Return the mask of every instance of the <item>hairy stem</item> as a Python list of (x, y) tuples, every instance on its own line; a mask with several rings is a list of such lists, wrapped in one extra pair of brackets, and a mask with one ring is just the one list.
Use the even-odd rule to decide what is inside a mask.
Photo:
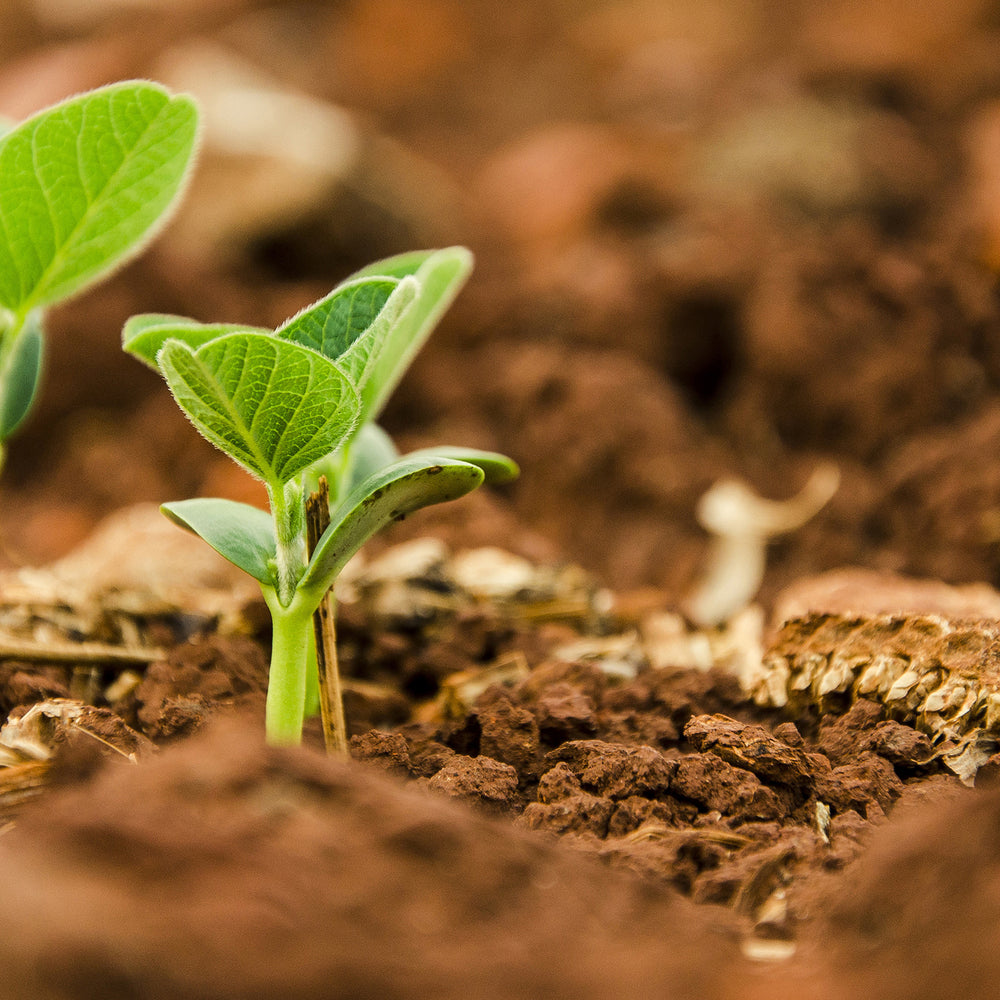
[(305, 549), (301, 487), (294, 480), (281, 487), (268, 486), (271, 509), (274, 521), (276, 541), (277, 596), (282, 605), (287, 607), (292, 601), (297, 583), (304, 569)]
[(276, 591), (268, 587), (261, 587), (272, 616), (272, 648), (266, 704), (265, 731), (267, 742), (273, 745), (293, 745), (301, 743), (306, 697), (306, 679), (312, 635), (312, 608), (300, 602), (283, 605)]

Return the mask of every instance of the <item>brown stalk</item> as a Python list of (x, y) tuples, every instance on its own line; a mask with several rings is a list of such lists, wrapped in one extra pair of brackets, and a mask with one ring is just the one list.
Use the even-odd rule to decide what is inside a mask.
[[(329, 754), (346, 756), (348, 752), (347, 737), (336, 645), (335, 602), (332, 588), (325, 595), (313, 616), (319, 684), (321, 716), (325, 747)], [(307, 543), (311, 555), (330, 522), (329, 513), (329, 487), (325, 477), (320, 477), (318, 490), (310, 494), (306, 502)]]
[(97, 642), (43, 642), (0, 634), (0, 661), (9, 659), (42, 663), (68, 663), (144, 665), (162, 658), (166, 655), (164, 650), (157, 648), (132, 648), (105, 644)]

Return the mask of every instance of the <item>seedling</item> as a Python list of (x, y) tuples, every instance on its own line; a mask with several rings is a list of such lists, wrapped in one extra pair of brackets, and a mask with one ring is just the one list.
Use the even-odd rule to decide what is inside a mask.
[[(272, 617), (273, 637), (265, 725), (269, 743), (300, 743), (307, 706), (313, 708), (316, 667), (312, 618), (346, 563), (377, 530), (419, 508), (461, 497), (486, 481), (503, 482), (517, 475), (517, 465), (500, 454), (444, 446), (400, 457), (388, 436), (374, 422), (409, 363), (467, 278), (473, 261), (467, 249), (456, 247), (393, 257), (365, 268), (273, 331), (159, 315), (134, 316), (123, 330), (124, 349), (161, 372), (181, 409), (208, 440), (265, 483), (271, 512), (224, 499), (195, 499), (165, 504), (162, 511), (257, 580)], [(323, 477), (330, 484), (330, 524), (308, 551), (304, 502)]]
[(142, 249), (159, 229), (178, 200), (192, 161), (198, 130), (197, 108), (188, 96), (172, 96), (157, 84), (133, 80), (104, 87), (62, 102), (15, 125), (0, 121), (0, 460), (2, 464), (7, 440), (28, 416), (39, 384), (43, 358), (43, 330), (45, 310), (93, 285)]

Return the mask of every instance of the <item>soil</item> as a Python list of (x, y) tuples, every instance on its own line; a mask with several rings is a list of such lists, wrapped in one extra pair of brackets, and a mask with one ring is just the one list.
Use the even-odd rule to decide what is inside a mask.
[[(71, 93), (124, 76), (149, 76), (198, 93), (206, 110), (205, 149), (184, 208), (151, 249), (105, 284), (50, 316), (48, 372), (36, 414), (10, 447), (0, 500), (0, 824), (0, 997), (788, 997), (990, 995), (997, 967), (1000, 698), (1000, 295), (1000, 28), (994, 4), (712, 1), (559, 3), (377, 0), (73, 5), (15, 0), (0, 38), (0, 112), (16, 117)], [(315, 720), (301, 749), (265, 749), (260, 737), (269, 643), (266, 609), (247, 581), (158, 517), (153, 502), (201, 494), (263, 502), (261, 490), (188, 427), (158, 380), (119, 352), (120, 324), (139, 310), (274, 325), (377, 256), (454, 241), (476, 252), (476, 274), (394, 397), (384, 423), (405, 448), (445, 441), (502, 449), (522, 464), (518, 483), (415, 515), (372, 544), (341, 582), (338, 624), (352, 760), (328, 759)], [(698, 501), (717, 481), (738, 478), (763, 497), (784, 501), (832, 463), (840, 488), (808, 521), (770, 540), (763, 582), (720, 621), (698, 621), (691, 598), (713, 551)], [(232, 134), (212, 90), (246, 78), (315, 99), (288, 105), (289, 135)]]

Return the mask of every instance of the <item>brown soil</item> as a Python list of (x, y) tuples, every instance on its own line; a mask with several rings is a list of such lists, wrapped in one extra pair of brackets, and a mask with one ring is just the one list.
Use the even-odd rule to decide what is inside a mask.
[[(15, 1), (0, 36), (0, 113), (17, 115), (106, 80), (142, 74), (193, 90), (232, 72), (228, 60), (345, 110), (351, 141), (323, 148), (318, 173), (277, 146), (236, 154), (212, 124), (187, 205), (150, 253), (51, 318), (48, 375), (36, 415), (13, 444), (0, 495), (0, 631), (0, 713), (27, 741), (0, 772), (0, 997), (723, 997), (993, 995), (997, 810), (997, 781), (996, 659), (1000, 572), (1000, 173), (1000, 22), (987, 0), (924, 4), (741, 0), (491, 4), (478, 0), (163, 3), (155, 9)], [(354, 763), (325, 760), (315, 722), (301, 751), (265, 751), (259, 740), (268, 644), (266, 611), (241, 579), (131, 505), (204, 494), (262, 502), (261, 491), (188, 428), (157, 379), (120, 353), (117, 333), (128, 314), (154, 310), (274, 325), (380, 254), (450, 241), (476, 250), (477, 274), (394, 398), (385, 423), (404, 446), (450, 441), (504, 449), (523, 466), (518, 484), (415, 516), (370, 547), (369, 561), (342, 596), (339, 628)], [(738, 475), (767, 497), (791, 497), (823, 460), (840, 468), (841, 489), (816, 517), (772, 544), (758, 607), (717, 630), (699, 631), (679, 613), (708, 554), (697, 501), (717, 479)], [(529, 559), (530, 587), (491, 593), (494, 552), (456, 583), (451, 558), (488, 544)], [(398, 543), (428, 535), (450, 547), (411, 573)], [(882, 656), (900, 667), (881, 688)]]
[[(90, 783), (53, 797), (4, 838), (4, 996), (211, 997), (597, 996), (593, 986), (652, 996), (674, 988), (693, 990), (705, 982), (704, 966), (716, 964), (712, 979), (723, 982), (722, 956), (735, 961), (735, 943), (713, 920), (684, 901), (651, 891), (546, 843), (429, 795), (410, 791), (369, 771), (301, 752), (266, 752), (245, 726), (229, 727), (188, 743), (146, 767), (113, 768)], [(677, 950), (664, 960), (659, 929), (675, 926)]]
[[(670, 667), (651, 627), (664, 613), (613, 603), (578, 571), (541, 569), (513, 595), (473, 596), (458, 585), (459, 567), (500, 557), (483, 549), (450, 556), (435, 541), (391, 549), (353, 577), (339, 618), (353, 763), (327, 758), (315, 719), (301, 751), (267, 751), (260, 739), (266, 668), (259, 600), (236, 602), (225, 615), (168, 612), (162, 598), (106, 590), (99, 627), (112, 642), (129, 632), (133, 648), (163, 647), (127, 686), (121, 668), (105, 662), (93, 684), (94, 709), (72, 698), (88, 669), (77, 660), (40, 666), (9, 655), (0, 678), (0, 706), (11, 716), (2, 741), (25, 758), (0, 772), (4, 886), (4, 996), (102, 997), (411, 996), (741, 996), (802, 984), (841, 997), (868, 949), (904, 956), (907, 934), (919, 935), (927, 893), (943, 893), (942, 908), (961, 906), (951, 887), (955, 863), (973, 878), (984, 846), (978, 832), (923, 845), (923, 823), (981, 799), (963, 784), (996, 782), (1000, 759), (985, 753), (968, 772), (953, 752), (972, 727), (995, 749), (981, 717), (917, 710), (877, 689), (864, 698), (848, 685), (819, 696), (797, 684), (807, 663), (818, 679), (848, 656), (859, 675), (886, 650), (932, 666), (937, 684), (967, 674), (974, 637), (996, 646), (993, 622), (969, 622), (949, 634), (939, 610), (971, 615), (1000, 594), (882, 578), (856, 581), (873, 611), (793, 620), (771, 636), (763, 663), (792, 663), (784, 709), (755, 705), (725, 656), (710, 670)], [(810, 581), (782, 599), (834, 604), (842, 576)], [(869, 910), (863, 879), (893, 879), (882, 909)], [(56, 626), (36, 572), (31, 618)], [(928, 953), (925, 976), (943, 976), (949, 954)], [(909, 605), (915, 613), (894, 619), (879, 612), (879, 601)], [(113, 525), (89, 554), (113, 555)], [(996, 692), (996, 673), (976, 668), (975, 681)], [(685, 627), (680, 634), (691, 648), (710, 634)], [(915, 860), (919, 871), (897, 878), (890, 869)], [(54, 570), (83, 566), (86, 550)]]

